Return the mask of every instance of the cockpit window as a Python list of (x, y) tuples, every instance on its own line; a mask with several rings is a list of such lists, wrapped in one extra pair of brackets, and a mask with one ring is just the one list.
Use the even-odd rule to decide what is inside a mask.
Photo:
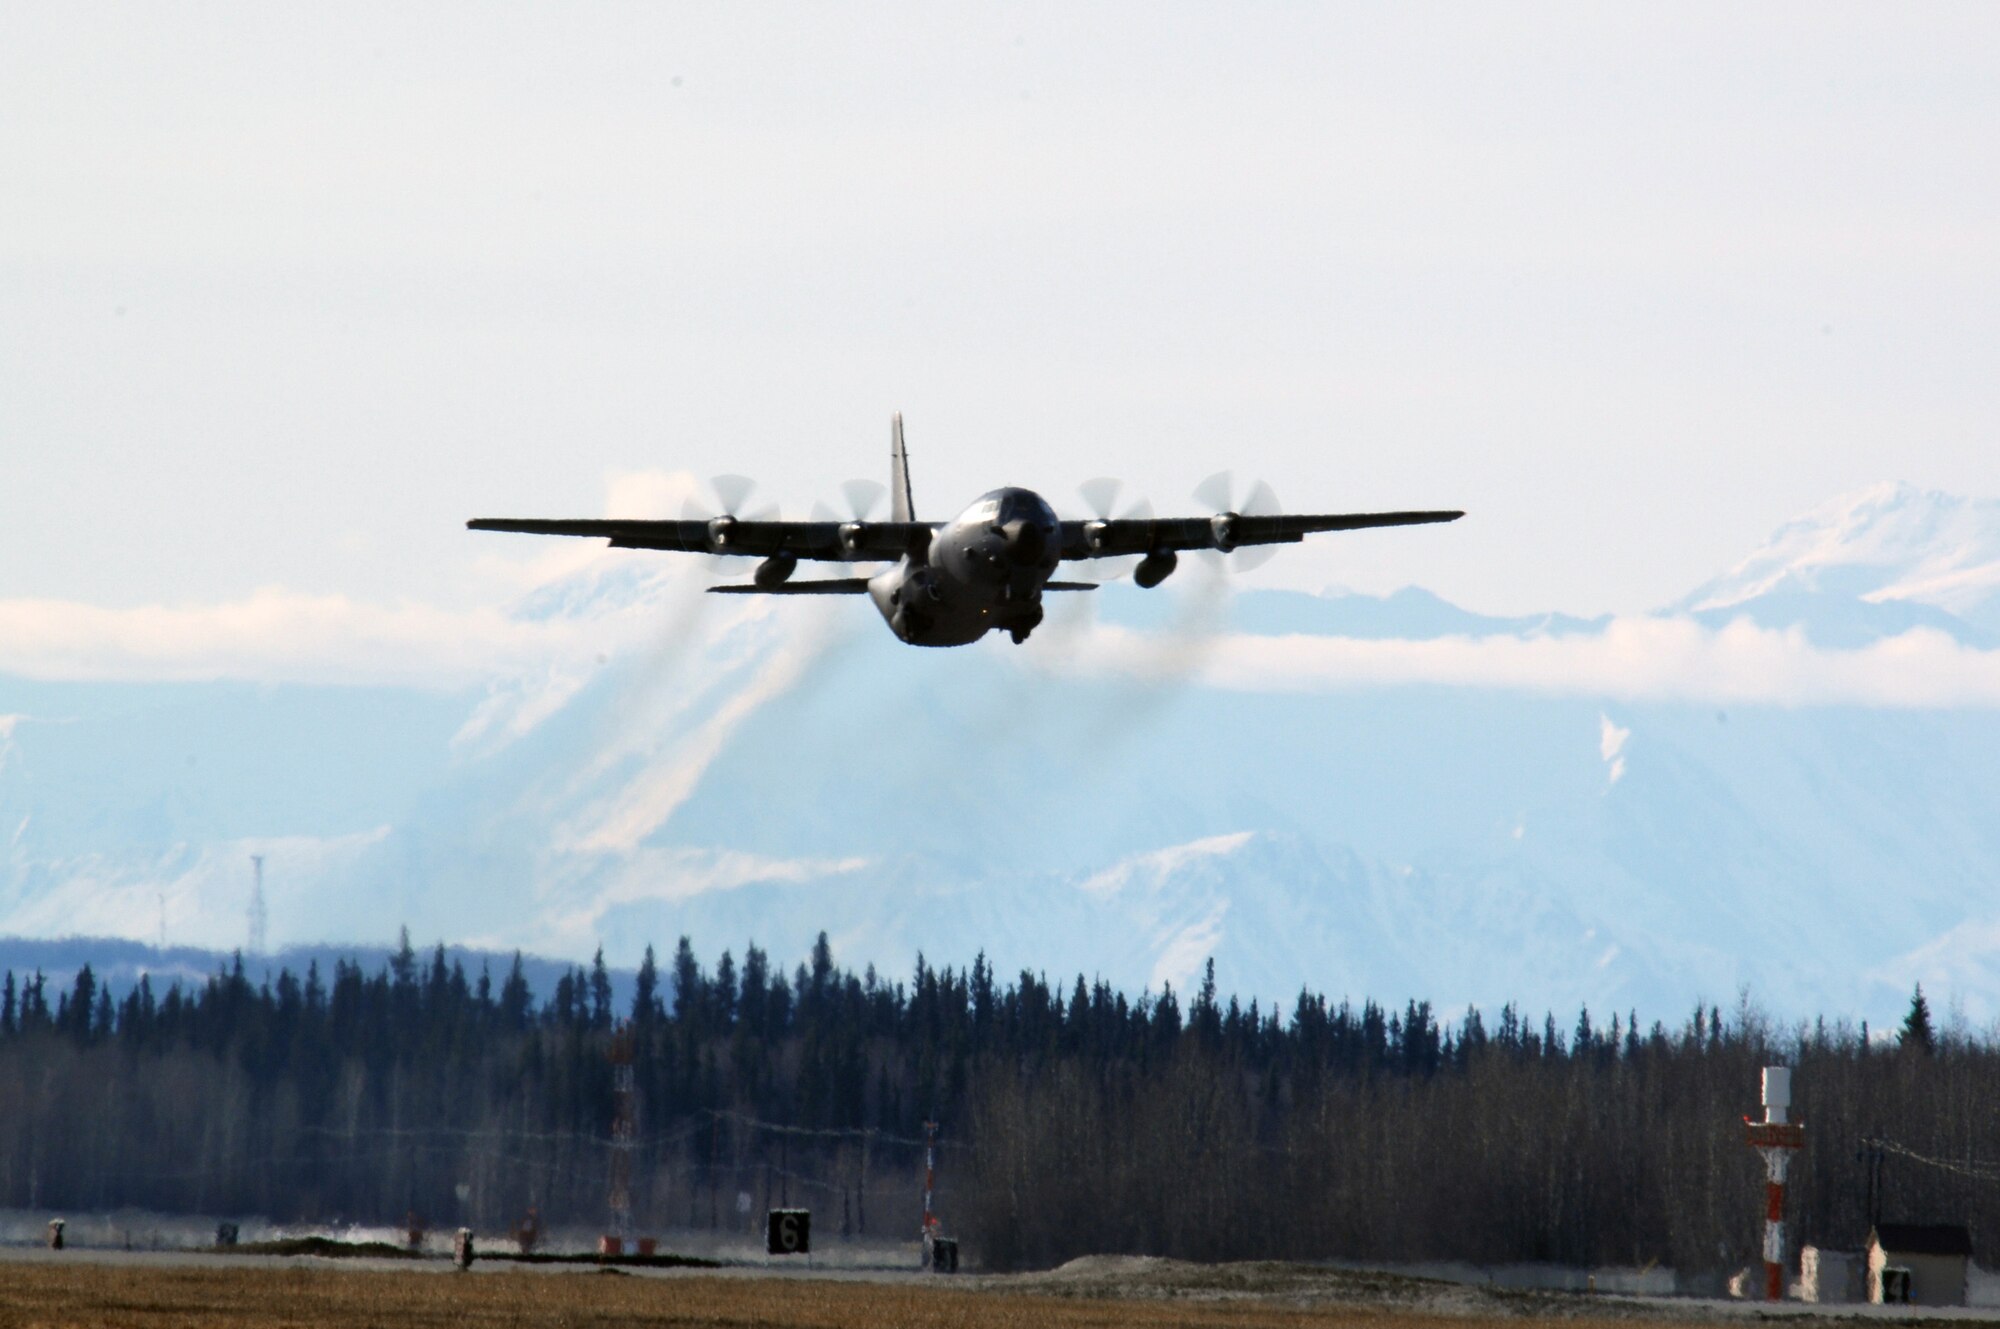
[(1053, 511), (1037, 494), (1023, 489), (1002, 489), (983, 495), (964, 511), (963, 520), (969, 524), (979, 526), (1002, 526), (1024, 521), (1039, 526), (1053, 526), (1057, 520)]
[(1008, 522), (1022, 520), (1043, 524), (1053, 520), (1053, 513), (1046, 503), (1033, 493), (1019, 490), (1006, 494), (1002, 509), (1002, 520)]

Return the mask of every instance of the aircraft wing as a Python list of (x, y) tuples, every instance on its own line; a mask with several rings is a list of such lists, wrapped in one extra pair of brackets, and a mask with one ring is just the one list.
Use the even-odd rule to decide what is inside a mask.
[[(1463, 517), (1463, 511), (1408, 511), (1375, 513), (1250, 515), (1226, 514), (1220, 518), (1199, 517), (1062, 521), (1061, 538), (1064, 559), (1081, 559), (1211, 548), (1229, 548), (1301, 541), (1305, 535), (1322, 532), (1448, 522)], [(1226, 523), (1226, 539), (1218, 539), (1217, 521)]]
[[(708, 592), (722, 594), (797, 595), (860, 595), (868, 593), (869, 581), (865, 577), (821, 580), (788, 581), (771, 586), (760, 586), (753, 584), (733, 584), (708, 587)], [(1043, 584), (1043, 591), (1060, 592), (1093, 591), (1100, 588), (1096, 583), (1052, 581)]]
[(859, 522), (748, 520), (724, 517), (713, 520), (545, 519), (480, 518), (467, 521), (468, 529), (534, 534), (604, 538), (611, 547), (759, 557), (787, 553), (801, 559), (847, 562), (893, 560), (914, 549), (927, 546), (935, 527), (929, 522)]

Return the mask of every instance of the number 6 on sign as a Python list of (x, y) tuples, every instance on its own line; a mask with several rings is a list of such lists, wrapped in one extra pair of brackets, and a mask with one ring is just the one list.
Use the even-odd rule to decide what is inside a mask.
[(810, 1254), (810, 1212), (805, 1209), (772, 1209), (767, 1214), (767, 1253), (771, 1255)]

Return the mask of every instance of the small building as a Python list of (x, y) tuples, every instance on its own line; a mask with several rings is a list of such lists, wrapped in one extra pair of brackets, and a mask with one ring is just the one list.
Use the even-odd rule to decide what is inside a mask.
[(1973, 1250), (1969, 1230), (1962, 1225), (1882, 1224), (1871, 1230), (1867, 1250), (1867, 1289), (1869, 1302), (1938, 1306), (1959, 1306), (1967, 1304), (1968, 1267)]
[(1817, 1303), (1858, 1303), (1867, 1299), (1866, 1263), (1862, 1252), (1832, 1250), (1806, 1244), (1800, 1252), (1800, 1274), (1798, 1294), (1800, 1300)]

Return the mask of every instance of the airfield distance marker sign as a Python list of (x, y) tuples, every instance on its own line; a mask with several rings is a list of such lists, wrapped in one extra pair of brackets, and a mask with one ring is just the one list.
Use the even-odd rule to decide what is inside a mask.
[(810, 1256), (810, 1212), (805, 1208), (770, 1209), (767, 1216), (767, 1255), (781, 1256), (802, 1254)]

